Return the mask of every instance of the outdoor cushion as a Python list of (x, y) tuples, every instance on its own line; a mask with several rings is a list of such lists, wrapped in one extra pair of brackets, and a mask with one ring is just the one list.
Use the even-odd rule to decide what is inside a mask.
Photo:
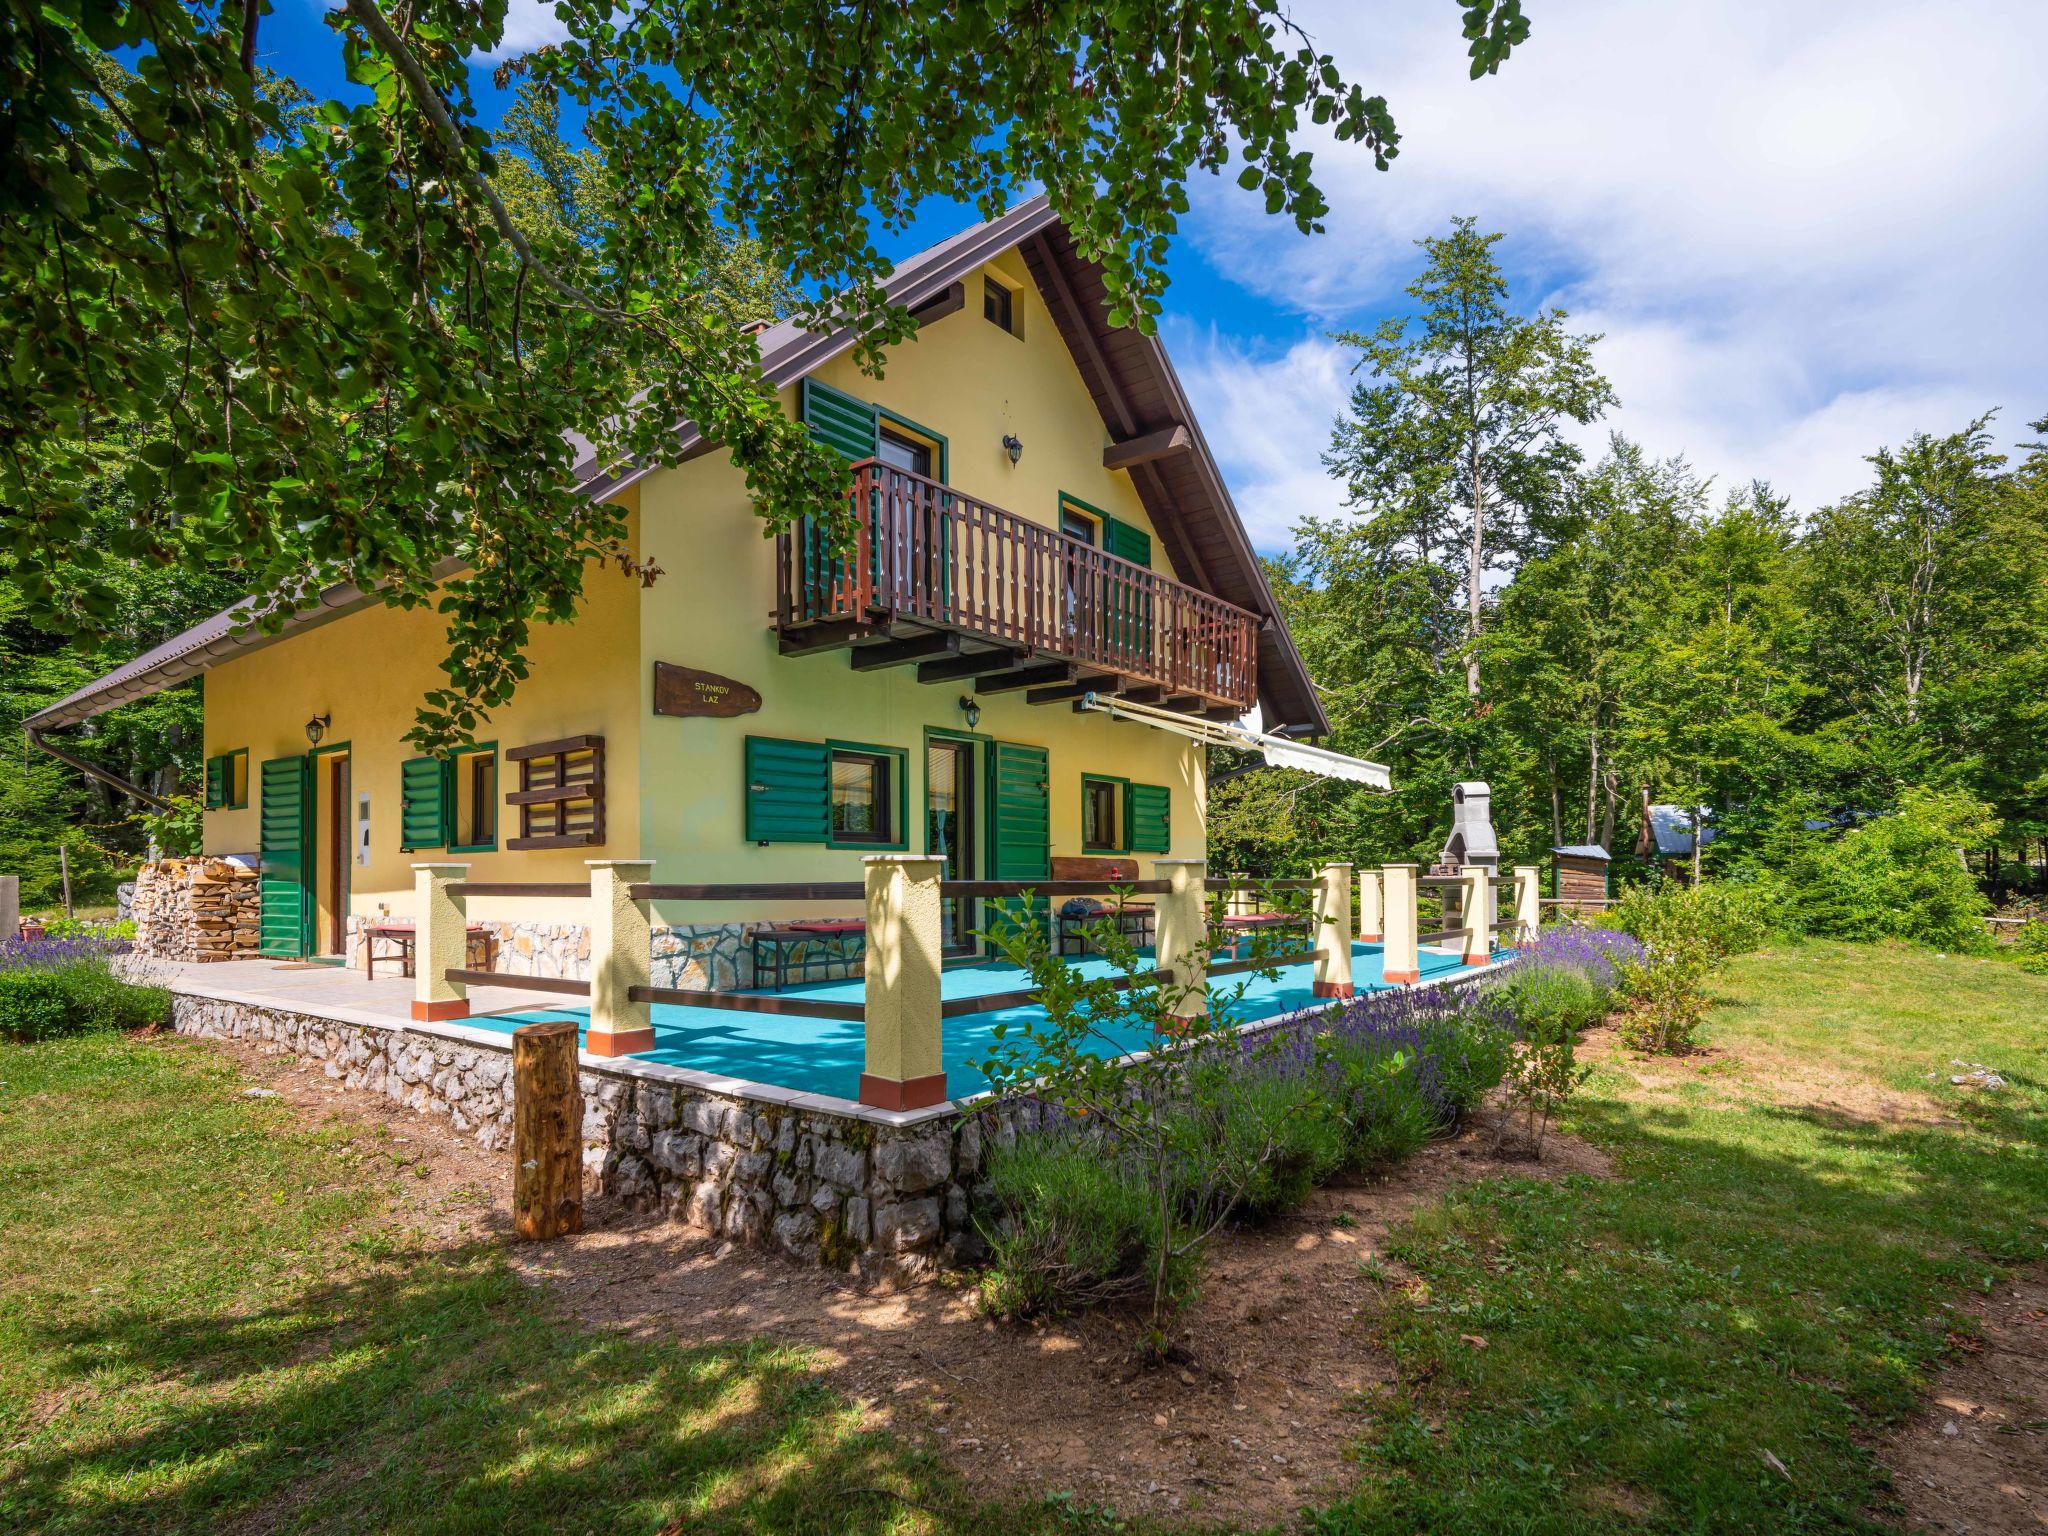
[(839, 934), (864, 932), (866, 925), (863, 919), (830, 919), (793, 922), (781, 925), (789, 931), (805, 933), (828, 934)]

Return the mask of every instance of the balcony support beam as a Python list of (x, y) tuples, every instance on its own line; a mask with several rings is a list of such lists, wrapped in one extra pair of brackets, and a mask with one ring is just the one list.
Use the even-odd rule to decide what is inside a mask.
[(1023, 653), (1006, 648), (947, 657), (920, 663), (917, 673), (919, 683), (932, 684), (959, 681), (1008, 670), (1021, 664), (1026, 659)]
[(1046, 662), (1027, 665), (1005, 673), (977, 678), (974, 691), (978, 694), (990, 694), (1071, 681), (1077, 671), (1073, 664), (1064, 662)]
[(958, 653), (962, 639), (957, 633), (938, 631), (855, 649), (851, 653), (851, 667), (857, 671), (880, 670), (926, 659)]
[(779, 637), (779, 653), (786, 656), (814, 654), (847, 647), (859, 640), (888, 632), (867, 620), (847, 619), (812, 624), (795, 631), (785, 631)]
[(1044, 705), (1076, 700), (1090, 693), (1117, 694), (1119, 679), (1112, 675), (1092, 675), (1047, 687), (1030, 689), (1026, 695), (1026, 703), (1033, 705)]

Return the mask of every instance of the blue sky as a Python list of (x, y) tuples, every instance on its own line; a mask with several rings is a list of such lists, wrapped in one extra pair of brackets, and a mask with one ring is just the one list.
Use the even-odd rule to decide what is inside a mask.
[[(1197, 180), (1192, 214), (1174, 248), (1165, 337), (1259, 547), (1279, 551), (1300, 515), (1338, 511), (1342, 498), (1318, 462), (1348, 386), (1351, 359), (1328, 336), (1402, 309), (1420, 238), (1465, 213), (1508, 236), (1501, 250), (1518, 300), (1563, 305), (1577, 329), (1602, 334), (1597, 354), (1622, 404), (1587, 440), (1621, 429), (1658, 454), (1682, 453), (1725, 486), (1765, 477), (1807, 511), (1864, 483), (1863, 456), (1916, 430), (1951, 431), (1995, 405), (2008, 442), (2048, 408), (2048, 95), (2038, 83), (2048, 52), (2048, 8), (2033, 0), (1525, 0), (1534, 34), (1495, 78), (1470, 82), (1452, 2), (1299, 0), (1288, 10), (1358, 83), (1387, 96), (1405, 140), (1391, 172), (1334, 141), (1317, 148), (1317, 176), (1334, 206), (1326, 235), (1304, 239), (1227, 181)], [(338, 89), (337, 50), (315, 0), (280, 0), (264, 31), (267, 61), (318, 92)], [(534, 0), (513, 0), (506, 41), (511, 52), (554, 36), (552, 10)], [(948, 233), (961, 219), (938, 209), (892, 255)], [(490, 114), (489, 62), (475, 72)]]

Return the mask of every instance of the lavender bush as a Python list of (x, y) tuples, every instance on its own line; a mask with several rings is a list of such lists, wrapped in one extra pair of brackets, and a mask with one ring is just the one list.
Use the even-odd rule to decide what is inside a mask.
[(18, 940), (0, 944), (0, 1039), (37, 1041), (95, 1029), (131, 1029), (162, 1023), (169, 1015), (169, 993), (162, 987), (135, 982), (117, 973), (111, 961), (133, 947), (124, 938), (92, 936)]
[(0, 973), (32, 970), (50, 971), (81, 962), (104, 962), (114, 956), (128, 954), (133, 944), (125, 938), (88, 935), (0, 941)]
[(1541, 929), (1537, 941), (1517, 947), (1518, 965), (1541, 969), (1571, 968), (1580, 970), (1610, 991), (1617, 983), (1622, 966), (1643, 961), (1646, 951), (1639, 939), (1614, 929), (1580, 924), (1560, 924)]

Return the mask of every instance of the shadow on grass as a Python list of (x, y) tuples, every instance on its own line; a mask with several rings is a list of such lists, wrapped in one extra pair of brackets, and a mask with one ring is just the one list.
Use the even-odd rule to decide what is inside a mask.
[(801, 1354), (761, 1342), (695, 1349), (577, 1326), (519, 1282), (493, 1243), (411, 1256), (364, 1279), (302, 1291), (265, 1308), (184, 1315), (146, 1303), (79, 1324), (46, 1328), (39, 1342), (74, 1384), (55, 1410), (67, 1422), (0, 1452), (0, 1525), (23, 1531), (681, 1531), (877, 1532), (901, 1530), (905, 1506), (888, 1489), (931, 1508), (930, 1530), (1024, 1528), (977, 1511), (924, 1455), (858, 1425), (855, 1410), (820, 1383)]

